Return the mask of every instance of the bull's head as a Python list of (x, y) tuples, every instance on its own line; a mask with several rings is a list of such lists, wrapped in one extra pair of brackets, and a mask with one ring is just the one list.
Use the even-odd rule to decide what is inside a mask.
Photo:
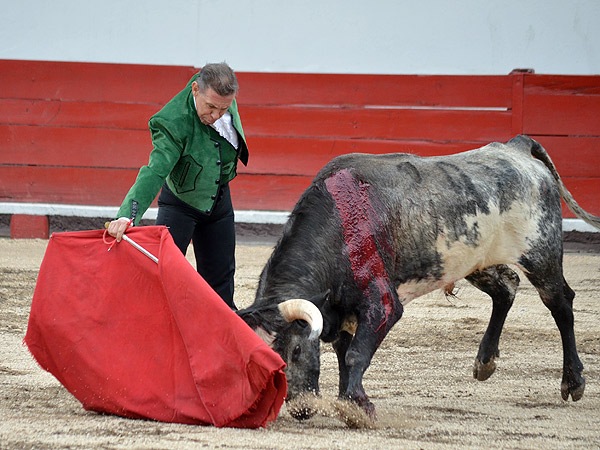
[[(280, 355), (287, 365), (285, 371), (288, 384), (287, 401), (291, 400), (304, 393), (311, 393), (318, 394), (319, 390), (320, 353), (319, 338), (323, 328), (323, 317), (317, 306), (310, 301), (301, 299), (292, 299), (281, 303), (258, 307), (254, 306), (237, 312), (241, 318), (275, 351)], [(301, 419), (309, 418), (313, 413), (307, 409), (291, 412), (295, 418)]]

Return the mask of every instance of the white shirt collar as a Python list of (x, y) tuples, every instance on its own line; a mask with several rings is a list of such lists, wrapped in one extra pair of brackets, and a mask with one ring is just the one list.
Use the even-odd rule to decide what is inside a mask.
[[(237, 150), (239, 146), (239, 141), (237, 132), (233, 125), (231, 112), (227, 111), (224, 115), (212, 124), (210, 126), (218, 132), (220, 136), (224, 138)], [(195, 97), (193, 95), (194, 105), (196, 109), (197, 107)]]

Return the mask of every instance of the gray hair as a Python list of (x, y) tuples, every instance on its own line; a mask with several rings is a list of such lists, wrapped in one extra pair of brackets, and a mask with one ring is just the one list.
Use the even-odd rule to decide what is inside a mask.
[(200, 71), (196, 80), (198, 84), (200, 92), (204, 92), (206, 89), (211, 88), (219, 95), (224, 97), (233, 94), (237, 94), (239, 87), (237, 79), (235, 74), (231, 68), (227, 63), (223, 62), (221, 63), (216, 63), (206, 64)]

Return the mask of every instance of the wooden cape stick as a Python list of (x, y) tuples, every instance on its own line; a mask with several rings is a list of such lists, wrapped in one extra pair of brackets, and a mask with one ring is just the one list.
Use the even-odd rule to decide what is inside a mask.
[[(122, 238), (131, 245), (156, 263), (158, 264), (158, 258), (143, 247), (133, 240), (126, 235), (124, 234)], [(110, 222), (106, 222), (105, 224), (105, 228), (108, 228)]]

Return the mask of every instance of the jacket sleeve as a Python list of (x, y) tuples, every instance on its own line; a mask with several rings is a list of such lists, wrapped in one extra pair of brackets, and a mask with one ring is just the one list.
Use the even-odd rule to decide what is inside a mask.
[(149, 123), (153, 145), (153, 149), (150, 155), (148, 164), (140, 168), (135, 182), (127, 194), (118, 212), (116, 217), (128, 217), (137, 225), (144, 214), (156, 197), (167, 177), (181, 156), (185, 143), (171, 131), (177, 128), (167, 120), (153, 116)]

